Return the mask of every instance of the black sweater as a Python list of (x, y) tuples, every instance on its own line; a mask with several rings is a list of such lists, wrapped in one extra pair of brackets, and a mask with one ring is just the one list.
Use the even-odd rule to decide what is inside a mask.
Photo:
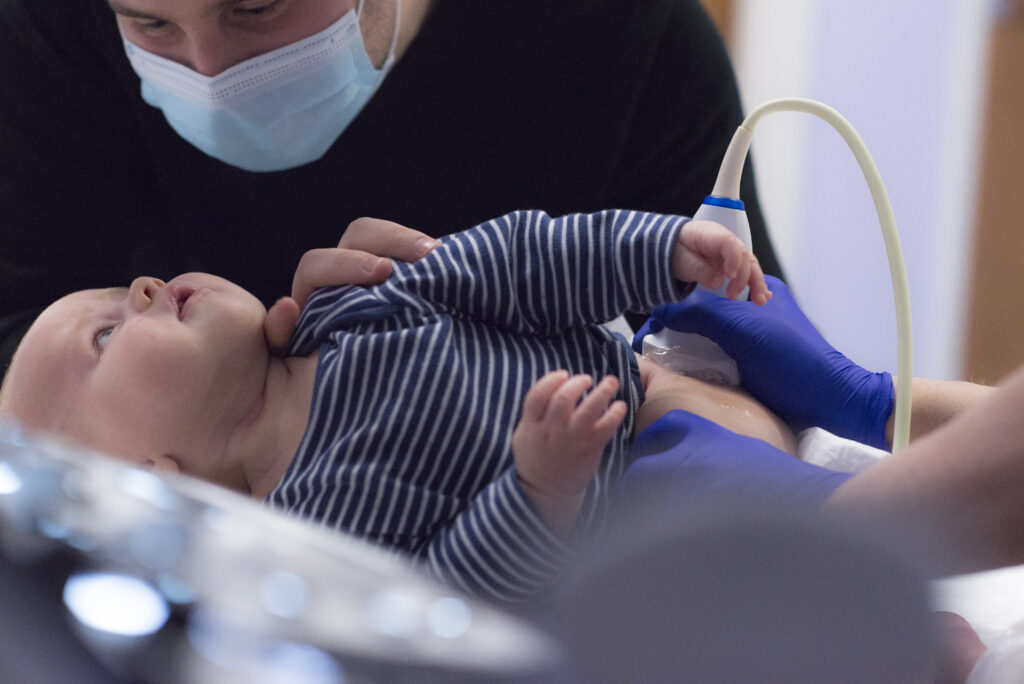
[[(691, 216), (712, 188), (722, 154), (743, 115), (724, 45), (697, 0), (438, 0), (420, 33), (369, 104), (321, 160), (293, 170), (264, 174), (247, 173), (206, 156), (174, 134), (159, 111), (143, 103), (106, 0), (5, 0), (0, 3), (0, 368), (4, 367), (24, 329), (44, 306), (74, 289), (126, 285), (138, 274), (168, 278), (192, 270), (211, 272), (237, 282), (268, 304), (288, 292), (298, 258), (310, 248), (334, 245), (349, 222), (363, 215), (391, 219), (439, 237), (516, 209), (539, 208), (553, 215), (618, 207)], [(744, 190), (756, 251), (767, 273), (778, 273), (748, 170)]]

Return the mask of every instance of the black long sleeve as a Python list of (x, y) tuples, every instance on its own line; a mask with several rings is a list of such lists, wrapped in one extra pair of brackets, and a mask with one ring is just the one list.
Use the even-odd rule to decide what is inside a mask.
[[(553, 215), (621, 208), (691, 215), (712, 187), (721, 156), (743, 114), (725, 48), (697, 0), (564, 0), (542, 3), (520, 0), (438, 0), (415, 41), (373, 99), (322, 160), (297, 169), (267, 174), (246, 173), (203, 155), (172, 132), (160, 112), (141, 101), (138, 80), (126, 61), (113, 17), (104, 0), (8, 0), (0, 4), (0, 350), (2, 366), (35, 313), (61, 295), (77, 289), (125, 284), (142, 273), (166, 278), (191, 269), (212, 272), (235, 281), (269, 304), (289, 290), (294, 267), (305, 250), (335, 244), (349, 222), (363, 215), (391, 219), (435, 235), (447, 234), (517, 209), (539, 208)], [(767, 273), (779, 273), (749, 175), (743, 187), (756, 250)]]

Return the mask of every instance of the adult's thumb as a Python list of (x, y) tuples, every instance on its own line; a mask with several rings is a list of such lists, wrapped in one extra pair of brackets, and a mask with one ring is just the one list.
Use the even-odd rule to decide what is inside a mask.
[(681, 302), (659, 305), (652, 310), (650, 318), (665, 327), (678, 332), (699, 334), (712, 340), (718, 344), (728, 353), (745, 349), (748, 345), (746, 330), (741, 323), (748, 317), (748, 308), (757, 306), (749, 302), (732, 300), (705, 292), (698, 292), (693, 293)]

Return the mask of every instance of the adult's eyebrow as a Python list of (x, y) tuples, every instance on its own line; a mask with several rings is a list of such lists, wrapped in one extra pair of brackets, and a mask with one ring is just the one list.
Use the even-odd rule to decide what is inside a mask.
[[(136, 9), (127, 6), (116, 0), (107, 0), (108, 7), (115, 13), (130, 18), (163, 20), (161, 17)], [(209, 8), (210, 12), (217, 11), (235, 5), (240, 4), (246, 0), (221, 0)]]
[(126, 6), (115, 0), (107, 0), (107, 3), (110, 9), (115, 13), (129, 18), (148, 19), (160, 19), (158, 17), (136, 9)]

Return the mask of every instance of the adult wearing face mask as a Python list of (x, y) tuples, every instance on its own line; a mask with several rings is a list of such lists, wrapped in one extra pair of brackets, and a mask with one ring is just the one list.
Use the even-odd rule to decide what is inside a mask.
[[(312, 248), (336, 244), (350, 222), (361, 216), (382, 216), (438, 237), (519, 208), (542, 208), (554, 215), (616, 207), (691, 214), (712, 186), (723, 150), (743, 115), (723, 44), (697, 0), (562, 0), (544, 3), (510, 0), (11, 0), (0, 4), (0, 362), (3, 367), (25, 327), (43, 305), (74, 289), (124, 284), (133, 273), (217, 272), (251, 290), (268, 305), (287, 292), (300, 255)], [(357, 250), (412, 260), (428, 247), (417, 243), (423, 235), (382, 230), (343, 237), (332, 278), (356, 283), (384, 278), (390, 265)], [(748, 176), (744, 190), (757, 253), (767, 273), (778, 272)]]

